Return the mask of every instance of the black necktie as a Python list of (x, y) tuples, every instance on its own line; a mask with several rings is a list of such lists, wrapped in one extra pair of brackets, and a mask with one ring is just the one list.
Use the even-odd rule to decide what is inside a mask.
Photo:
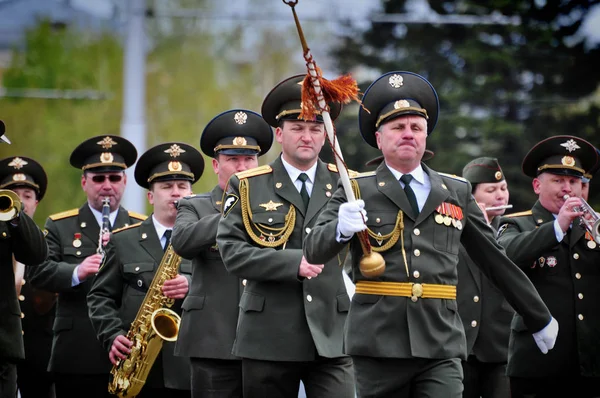
[(310, 198), (306, 187), (306, 182), (308, 179), (308, 175), (305, 173), (301, 173), (298, 177), (298, 178), (302, 183), (301, 189), (300, 191), (300, 195), (304, 203), (305, 211), (308, 207), (309, 202)]
[(172, 230), (169, 229), (165, 230), (163, 237), (164, 236), (166, 239), (165, 246), (164, 244), (163, 251), (166, 251), (167, 248), (170, 243), (170, 239), (172, 234)]
[(419, 214), (419, 209), (417, 200), (415, 194), (413, 190), (410, 186), (410, 182), (413, 180), (413, 176), (410, 174), (404, 174), (400, 179), (404, 184), (404, 191), (413, 210), (415, 216)]

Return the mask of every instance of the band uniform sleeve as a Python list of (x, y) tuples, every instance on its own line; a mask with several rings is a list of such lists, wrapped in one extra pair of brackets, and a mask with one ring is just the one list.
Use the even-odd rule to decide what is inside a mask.
[(48, 247), (48, 255), (46, 260), (37, 267), (27, 267), (27, 277), (32, 286), (42, 289), (54, 292), (68, 292), (77, 287), (72, 287), (72, 277), (74, 269), (78, 264), (69, 263), (62, 261), (63, 250), (59, 228), (57, 226), (56, 222), (48, 218), (46, 222), (45, 228), (47, 232), (46, 236), (46, 240)]
[(551, 314), (529, 279), (518, 266), (513, 263), (507, 256), (503, 248), (497, 243), (493, 229), (489, 227), (469, 189), (467, 204), (465, 211), (467, 220), (461, 236), (461, 242), (475, 263), (483, 272), (501, 291), (509, 303), (523, 318), (531, 333), (537, 332), (544, 328), (551, 320)]
[(126, 336), (127, 332), (123, 326), (123, 322), (120, 317), (119, 313), (124, 286), (122, 271), (115, 245), (108, 243), (105, 254), (105, 263), (95, 277), (91, 288), (87, 296), (88, 311), (89, 317), (98, 339), (106, 350), (109, 351), (116, 336), (121, 334)]
[(520, 221), (509, 218), (503, 218), (501, 221), (501, 233), (498, 238), (499, 244), (504, 247), (509, 258), (520, 267), (523, 269), (529, 268), (534, 261), (538, 258), (540, 254), (546, 252), (554, 247), (558, 245), (555, 234), (554, 226), (552, 222), (548, 222), (530, 230), (525, 230), (520, 225)]
[[(217, 235), (217, 242), (223, 262), (230, 273), (242, 278), (251, 279), (257, 281), (299, 281), (298, 272), (300, 263), (303, 256), (301, 248), (275, 248), (261, 247), (251, 241), (246, 231), (242, 217), (242, 200), (238, 200), (226, 213), (220, 220)], [(235, 175), (230, 178), (228, 194), (236, 195), (239, 199), (239, 180)]]
[(12, 243), (13, 247), (13, 253), (16, 260), (30, 267), (37, 266), (46, 260), (48, 253), (48, 247), (46, 241), (42, 232), (32, 219), (23, 212), (18, 216), (20, 217), (19, 224), (15, 227), (11, 227), (11, 233), (14, 238)]
[(196, 209), (191, 200), (183, 199), (179, 202), (176, 222), (173, 231), (173, 235), (171, 239), (172, 244), (177, 254), (186, 259), (193, 259), (216, 242), (217, 227), (221, 217), (220, 213), (206, 215), (202, 217)]

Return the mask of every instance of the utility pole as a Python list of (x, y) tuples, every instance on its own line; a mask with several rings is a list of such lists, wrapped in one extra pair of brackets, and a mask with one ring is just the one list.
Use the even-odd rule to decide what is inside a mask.
[[(121, 136), (133, 143), (140, 156), (146, 149), (146, 126), (145, 101), (146, 83), (145, 79), (146, 45), (144, 24), (145, 20), (145, 0), (127, 0), (127, 29), (124, 58), (123, 111), (121, 126)], [(146, 205), (144, 190), (136, 184), (134, 177), (133, 166), (127, 172), (128, 183), (122, 201), (124, 207), (130, 210), (145, 213)]]

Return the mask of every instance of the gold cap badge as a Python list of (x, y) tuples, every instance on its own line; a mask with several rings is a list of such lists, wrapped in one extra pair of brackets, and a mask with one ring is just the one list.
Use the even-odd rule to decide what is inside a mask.
[(564, 156), (561, 160), (562, 165), (572, 167), (575, 165), (575, 160), (573, 157), (569, 156)]
[(112, 163), (114, 159), (113, 155), (109, 152), (105, 152), (100, 155), (100, 159), (101, 163)]
[(176, 157), (180, 156), (181, 154), (186, 152), (186, 151), (176, 144), (172, 144), (169, 149), (168, 149), (163, 152), (170, 154), (170, 156), (175, 158)]
[(113, 141), (111, 137), (107, 136), (102, 140), (97, 142), (98, 145), (102, 146), (103, 149), (110, 149), (112, 146), (117, 145), (117, 142)]
[(8, 165), (13, 167), (16, 169), (20, 169), (24, 166), (28, 164), (28, 162), (19, 157), (15, 157)]
[(246, 113), (241, 111), (240, 112), (236, 112), (234, 116), (234, 120), (237, 124), (242, 125), (246, 123), (248, 117)]
[(388, 80), (389, 84), (394, 88), (400, 88), (402, 85), (403, 87), (403, 78), (401, 75), (395, 74), (391, 76), (390, 76)]
[(567, 151), (572, 152), (578, 149), (580, 149), (580, 146), (577, 145), (576, 141), (572, 140), (574, 139), (569, 139), (569, 140), (561, 144), (560, 145), (564, 147)]
[(247, 144), (247, 142), (245, 138), (243, 137), (235, 137), (233, 140), (233, 145), (238, 146), (246, 146)]
[(410, 105), (408, 101), (406, 100), (399, 100), (394, 103), (394, 108), (397, 109), (406, 108), (410, 107)]
[(168, 170), (174, 172), (178, 172), (182, 170), (182, 166), (180, 162), (176, 161), (170, 161), (168, 165)]
[(25, 174), (19, 173), (17, 173), (12, 176), (13, 181), (26, 181), (26, 177)]
[(496, 171), (494, 175), (495, 179), (499, 181), (502, 179), (502, 173), (500, 171)]

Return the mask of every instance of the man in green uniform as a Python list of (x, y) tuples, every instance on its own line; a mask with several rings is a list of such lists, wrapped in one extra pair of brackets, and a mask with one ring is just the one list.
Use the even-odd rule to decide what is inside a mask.
[(79, 145), (71, 154), (70, 161), (72, 166), (82, 171), (81, 186), (87, 197), (86, 203), (79, 208), (52, 215), (46, 221), (46, 238), (49, 248), (49, 257), (43, 264), (28, 271), (28, 280), (33, 287), (58, 293), (57, 313), (53, 328), (54, 334), (49, 370), (54, 373), (57, 398), (85, 395), (91, 397), (108, 397), (107, 387), (110, 364), (102, 347), (97, 339), (88, 316), (86, 297), (103, 257), (97, 253), (100, 240), (100, 227), (102, 223), (102, 203), (104, 198), (110, 198), (110, 225), (114, 229), (138, 222), (146, 217), (121, 208), (120, 203), (126, 184), (126, 176), (124, 170), (133, 164), (137, 157), (137, 151), (130, 142), (121, 137), (108, 135), (90, 138)]
[(190, 358), (192, 398), (242, 398), (242, 360), (231, 353), (235, 337), (241, 293), (246, 282), (228, 273), (224, 266), (216, 244), (217, 225), (221, 217), (221, 207), (224, 190), (231, 175), (258, 166), (258, 157), (270, 149), (273, 139), (271, 128), (258, 113), (241, 109), (234, 109), (222, 113), (211, 120), (205, 128), (200, 139), (200, 146), (204, 154), (212, 158), (213, 169), (218, 178), (218, 183), (210, 192), (185, 198), (180, 201), (172, 239), (173, 246), (178, 254), (193, 261), (192, 280), (189, 293), (183, 303), (183, 313), (175, 353)]
[[(33, 288), (24, 277), (26, 266), (15, 260), (15, 284), (22, 313), (23, 338), (25, 353), (25, 360), (19, 362), (17, 368), (17, 383), (22, 398), (43, 398), (54, 397), (53, 379), (47, 370), (52, 343), (52, 325), (54, 321), (56, 305), (56, 293)], [(9, 189), (17, 193), (23, 205), (23, 211), (32, 219), (38, 204), (44, 196), (47, 188), (47, 176), (42, 166), (33, 159), (21, 155), (0, 160), (0, 189)]]
[[(262, 117), (276, 130), (275, 135), (282, 148), (282, 155), (269, 165), (235, 174), (230, 181), (230, 188), (223, 204), (223, 217), (218, 225), (217, 242), (223, 261), (229, 272), (247, 281), (241, 300), (237, 332), (232, 354), (242, 358), (244, 397), (296, 397), (302, 379), (308, 398), (354, 397), (354, 383), (351, 359), (342, 354), (342, 332), (349, 305), (349, 300), (342, 277), (341, 260), (334, 258), (324, 267), (323, 263), (308, 263), (302, 253), (302, 240), (310, 231), (318, 215), (330, 198), (338, 179), (335, 167), (321, 162), (318, 157), (325, 140), (324, 127), (320, 116), (314, 121), (298, 120), (301, 109), (301, 82), (305, 75), (298, 75), (279, 83), (266, 97), (262, 106)], [(331, 104), (332, 120), (338, 116), (341, 107)]]
[[(148, 199), (154, 210), (152, 216), (140, 223), (115, 231), (106, 254), (106, 264), (100, 269), (88, 296), (89, 315), (99, 340), (109, 353), (110, 361), (115, 365), (126, 358), (132, 346), (132, 341), (126, 337), (132, 322), (136, 317), (155, 275), (165, 273), (167, 278), (162, 289), (165, 298), (177, 299), (172, 309), (181, 314), (181, 300), (187, 295), (192, 262), (186, 260), (181, 263), (180, 274), (173, 275), (166, 269), (159, 269), (165, 251), (170, 243), (170, 238), (177, 214), (176, 202), (192, 193), (191, 185), (201, 177), (204, 167), (204, 161), (201, 154), (194, 148), (184, 143), (164, 143), (151, 148), (140, 157), (135, 168), (135, 177), (138, 185), (149, 190)], [(174, 355), (175, 342), (165, 342), (160, 355), (155, 362), (139, 397), (190, 397), (190, 383), (189, 360)], [(140, 339), (146, 340), (147, 334)]]
[[(463, 398), (510, 398), (509, 379), (505, 376), (510, 329), (510, 325), (514, 312), (501, 293), (474, 263), (463, 246), (459, 251), (457, 297), (458, 309), (465, 331), (467, 343), (467, 360), (462, 360), (463, 374)], [(471, 161), (463, 169), (462, 176), (471, 183), (473, 195), (494, 231), (498, 230), (500, 217), (505, 211), (509, 198), (508, 186), (497, 158), (481, 157)]]
[[(11, 200), (18, 201), (18, 197), (13, 191), (8, 197), (6, 192), (0, 192), (0, 201), (2, 205), (0, 211), (0, 271), (0, 324), (0, 397), (17, 397), (17, 362), (22, 361), (25, 357), (23, 342), (21, 319), (22, 315), (17, 298), (17, 293), (15, 286), (14, 261), (30, 266), (36, 266), (45, 260), (48, 253), (48, 248), (41, 231), (23, 209), (10, 204)], [(23, 173), (12, 173), (9, 179), (6, 174), (0, 180), (6, 190), (10, 181), (27, 179), (31, 182), (31, 177)], [(0, 120), (0, 135), (4, 134), (4, 124)]]
[(583, 139), (572, 136), (555, 136), (537, 143), (524, 158), (522, 166), (524, 174), (532, 178), (533, 188), (539, 199), (529, 211), (513, 214), (502, 219), (498, 242), (505, 247), (507, 254), (527, 275), (560, 325), (560, 334), (554, 350), (548, 355), (540, 355), (530, 340), (522, 317), (516, 316), (512, 321), (507, 372), (510, 378), (512, 397), (600, 397), (600, 347), (598, 343), (600, 328), (600, 273), (598, 267), (600, 260), (600, 248), (598, 244), (580, 223), (582, 175), (596, 164), (598, 158), (595, 147)]
[[(353, 185), (359, 200), (348, 203), (344, 191), (339, 188), (304, 241), (304, 253), (308, 262), (317, 263), (329, 261), (350, 241), (356, 286), (346, 327), (345, 351), (353, 357), (359, 397), (461, 397), (463, 388), (460, 359), (466, 359), (465, 335), (457, 308), (456, 293), (458, 252), (461, 244), (487, 277), (497, 285), (517, 311), (522, 313), (529, 329), (539, 340), (540, 349), (546, 351), (553, 346), (558, 327), (528, 279), (504, 254), (472, 195), (470, 184), (464, 179), (442, 175), (421, 163), (427, 137), (436, 125), (439, 105), (436, 92), (427, 79), (410, 72), (390, 72), (377, 79), (365, 93), (359, 116), (360, 132), (368, 144), (381, 150), (385, 160), (376, 170), (355, 178)], [(386, 265), (363, 263), (364, 276), (359, 272), (362, 250), (368, 244), (382, 255)]]

